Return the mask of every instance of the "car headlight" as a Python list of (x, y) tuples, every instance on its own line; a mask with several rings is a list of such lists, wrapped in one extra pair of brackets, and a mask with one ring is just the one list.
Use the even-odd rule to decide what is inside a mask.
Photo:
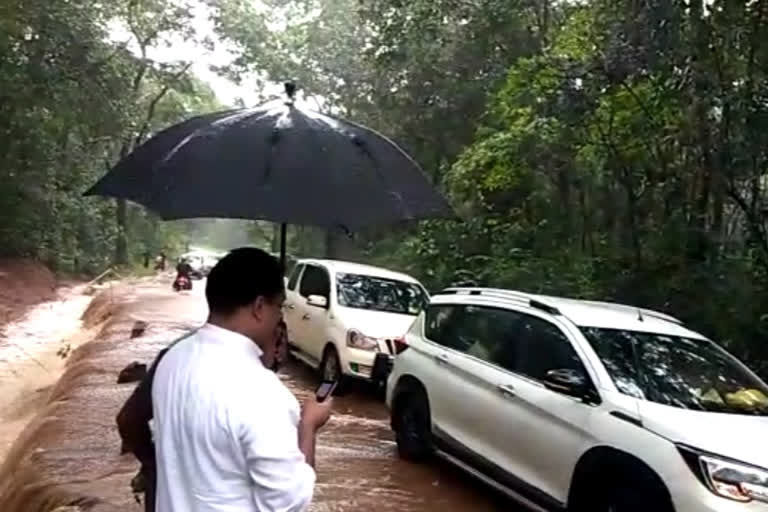
[(705, 485), (716, 495), (733, 500), (743, 502), (748, 502), (753, 500), (768, 503), (768, 470), (748, 464), (719, 457), (715, 455), (707, 454), (685, 446), (678, 446), (681, 452), (691, 468)]
[(373, 351), (378, 349), (378, 341), (372, 337), (366, 336), (354, 329), (349, 329), (347, 336), (347, 346), (363, 350)]

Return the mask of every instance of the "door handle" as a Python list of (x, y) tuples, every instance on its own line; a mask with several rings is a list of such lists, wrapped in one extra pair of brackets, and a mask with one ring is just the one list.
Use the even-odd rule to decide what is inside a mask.
[(295, 309), (295, 305), (293, 304), (288, 304), (287, 303), (286, 308), (290, 310), (294, 310)]
[(496, 386), (498, 391), (503, 395), (510, 398), (516, 396), (516, 393), (514, 387), (510, 385), (506, 384), (500, 384)]
[(439, 354), (434, 356), (436, 363), (441, 365), (445, 365), (449, 363), (449, 359), (447, 355), (445, 354)]
[(310, 319), (310, 315), (307, 313), (306, 313), (302, 316), (302, 320), (308, 320)]

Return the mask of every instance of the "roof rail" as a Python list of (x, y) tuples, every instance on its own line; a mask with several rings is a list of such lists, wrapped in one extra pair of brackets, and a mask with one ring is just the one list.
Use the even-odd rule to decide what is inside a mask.
[(454, 286), (441, 291), (437, 295), (451, 294), (478, 295), (522, 302), (527, 304), (531, 307), (544, 311), (553, 315), (561, 315), (559, 309), (547, 303), (549, 298), (555, 301), (565, 301), (577, 304), (589, 304), (616, 310), (658, 319), (684, 326), (684, 321), (668, 314), (649, 309), (610, 302), (551, 297), (510, 290), (495, 288), (467, 287)]
[(438, 295), (451, 294), (457, 294), (491, 297), (517, 301), (526, 303), (533, 308), (541, 310), (553, 315), (561, 315), (559, 309), (544, 302), (534, 295), (516, 291), (493, 288), (474, 288), (450, 287), (438, 293)]
[(440, 292), (440, 294), (457, 294), (478, 295), (528, 299), (532, 297), (532, 294), (510, 290), (494, 288), (470, 287), (452, 286)]

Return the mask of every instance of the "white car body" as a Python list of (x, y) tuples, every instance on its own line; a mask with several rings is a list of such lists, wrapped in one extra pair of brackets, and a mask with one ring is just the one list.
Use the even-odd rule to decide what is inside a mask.
[[(691, 446), (698, 455), (691, 455), (699, 464), (709, 454), (719, 461), (734, 461), (739, 466), (753, 466), (768, 486), (768, 416), (697, 411), (662, 404), (622, 392), (581, 329), (585, 328), (617, 329), (700, 340), (707, 339), (683, 326), (677, 319), (658, 312), (614, 304), (581, 301), (492, 289), (451, 289), (432, 297), (429, 307), (452, 306), (509, 311), (542, 320), (568, 340), (599, 396), (591, 403), (557, 391), (538, 380), (505, 369), (478, 354), (455, 350), (428, 339), (425, 333), (426, 313), (422, 313), (404, 338), (408, 348), (396, 357), (387, 385), (387, 403), (392, 411), (405, 384), (422, 386), (428, 400), (432, 436), (436, 442), (437, 454), (498, 488), (533, 510), (566, 510), (569, 506), (578, 467), (601, 456), (624, 456), (646, 466), (658, 476), (668, 490), (675, 512), (768, 512), (768, 497), (741, 502), (719, 496), (700, 480), (683, 457), (681, 449)], [(753, 488), (754, 496), (768, 488)]]
[(191, 251), (181, 255), (180, 259), (184, 259), (187, 260), (195, 274), (201, 277), (207, 276), (210, 271), (215, 265), (221, 257), (213, 253), (199, 250), (197, 251)]
[[(336, 349), (343, 376), (370, 380), (376, 354), (394, 355), (393, 340), (404, 335), (417, 316), (418, 311), (406, 314), (344, 306), (340, 301), (337, 279), (342, 275), (354, 275), (400, 283), (409, 287), (417, 287), (424, 295), (424, 299), (428, 301), (428, 294), (422, 285), (411, 276), (376, 267), (341, 261), (316, 259), (297, 260), (293, 271), (286, 284), (285, 318), (292, 354), (314, 368), (319, 367), (328, 348), (332, 347)], [(310, 300), (311, 294), (315, 300), (320, 294), (302, 293), (309, 272), (322, 271), (330, 285), (320, 303)], [(348, 346), (349, 331), (356, 331), (372, 341), (367, 349)]]

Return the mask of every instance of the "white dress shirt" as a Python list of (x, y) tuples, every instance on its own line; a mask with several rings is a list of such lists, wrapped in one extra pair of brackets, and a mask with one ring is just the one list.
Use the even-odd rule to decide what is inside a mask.
[(152, 396), (154, 417), (152, 426), (157, 460), (157, 491), (156, 512), (297, 512), (305, 510), (311, 501), (315, 480), (315, 473), (298, 447), (299, 403), (273, 372), (265, 368), (260, 360), (261, 350), (247, 337), (208, 323), (194, 334), (173, 346), (159, 364), (154, 378)]

